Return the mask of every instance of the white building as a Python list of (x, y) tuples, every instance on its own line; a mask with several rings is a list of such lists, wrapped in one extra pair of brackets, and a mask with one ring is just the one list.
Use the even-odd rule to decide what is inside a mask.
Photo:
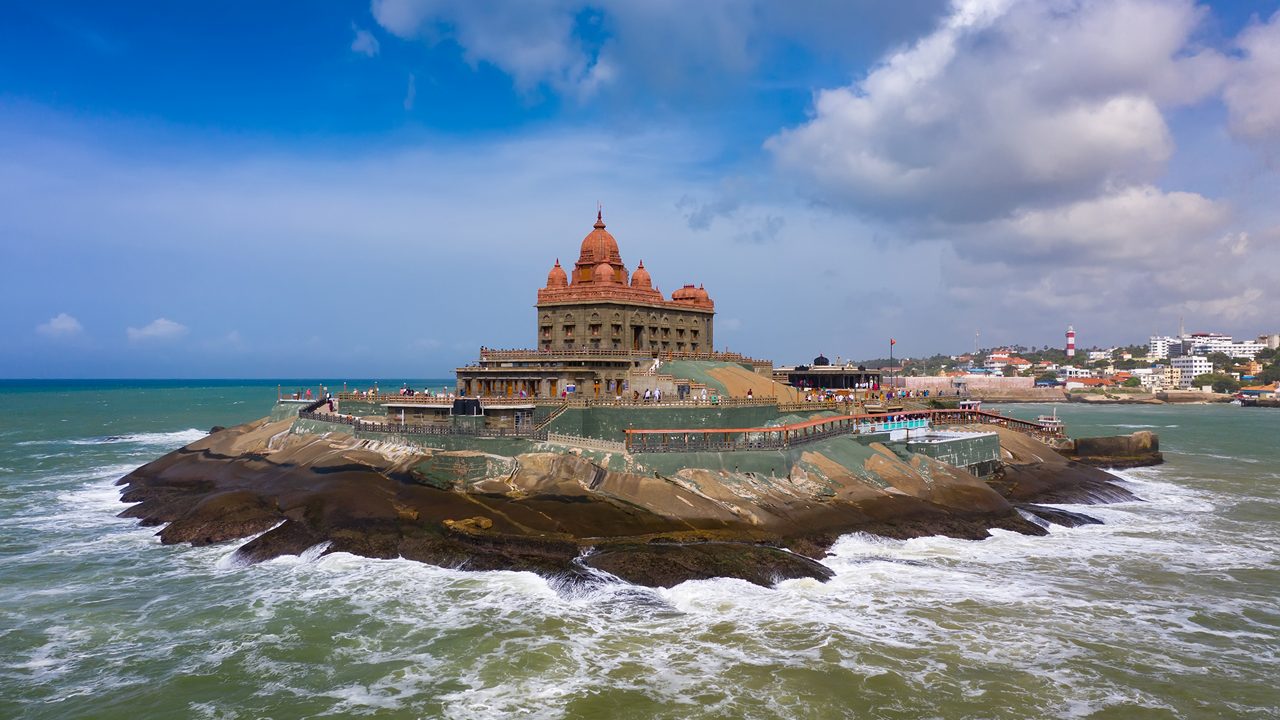
[(1086, 368), (1079, 368), (1072, 366), (1064, 366), (1059, 367), (1056, 372), (1058, 378), (1085, 378), (1093, 376), (1093, 370)]
[(1233, 358), (1244, 358), (1253, 359), (1259, 352), (1267, 347), (1265, 343), (1253, 341), (1242, 341), (1230, 344), (1230, 349), (1223, 351)]
[(1094, 350), (1088, 351), (1088, 361), (1093, 362), (1100, 360), (1107, 360), (1111, 358), (1113, 352), (1112, 348), (1107, 350)]
[(1188, 338), (1183, 338), (1183, 355), (1206, 355), (1218, 352), (1230, 354), (1233, 344), (1233, 338), (1227, 334), (1212, 333), (1194, 333)]
[(1169, 349), (1170, 343), (1178, 342), (1178, 339), (1166, 336), (1152, 336), (1149, 338), (1148, 351), (1148, 357), (1154, 359), (1163, 359), (1169, 357)]
[(1171, 367), (1178, 372), (1178, 386), (1183, 389), (1190, 388), (1195, 377), (1213, 372), (1213, 366), (1204, 355), (1188, 355), (1171, 359)]

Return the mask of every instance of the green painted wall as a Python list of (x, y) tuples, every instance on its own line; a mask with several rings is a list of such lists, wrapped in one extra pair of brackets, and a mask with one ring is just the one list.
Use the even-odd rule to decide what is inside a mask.
[(685, 429), (762, 427), (779, 417), (775, 406), (768, 405), (755, 406), (655, 407), (608, 407), (570, 408), (550, 423), (547, 429), (552, 432), (624, 442), (626, 429)]
[(962, 468), (981, 468), (985, 470), (1000, 461), (1000, 448), (998, 435), (992, 433), (934, 443), (908, 441), (901, 444), (908, 451), (925, 455)]
[(352, 427), (344, 424), (312, 420), (297, 419), (292, 428), (293, 433), (310, 433), (321, 434), (329, 432), (335, 432), (352, 435), (358, 439), (398, 443), (437, 450), (466, 450), (510, 456), (537, 451), (544, 444), (521, 438), (489, 438), (473, 436), (401, 434), (361, 431), (352, 433)]

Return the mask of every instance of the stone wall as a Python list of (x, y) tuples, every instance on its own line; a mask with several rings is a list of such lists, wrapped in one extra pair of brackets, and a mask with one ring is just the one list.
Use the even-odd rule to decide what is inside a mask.
[(538, 347), (543, 349), (588, 348), (652, 351), (690, 352), (710, 352), (713, 348), (713, 313), (676, 307), (651, 307), (621, 303), (589, 303), (541, 306), (538, 310), (537, 323)]
[(745, 406), (667, 407), (609, 407), (569, 408), (547, 426), (547, 431), (624, 442), (627, 429), (670, 429), (742, 428), (763, 427), (778, 418), (777, 407), (770, 405)]
[(1062, 449), (1062, 454), (1070, 459), (1087, 464), (1102, 467), (1134, 467), (1158, 464), (1162, 462), (1162, 455), (1159, 450), (1158, 435), (1148, 431), (1139, 431), (1126, 436), (1117, 436), (1082, 438), (1075, 439), (1071, 447)]
[(1034, 378), (1026, 377), (1004, 377), (981, 375), (967, 375), (956, 377), (940, 377), (936, 376), (920, 377), (901, 377), (899, 385), (911, 390), (929, 390), (933, 392), (944, 391), (949, 394), (958, 389), (966, 388), (974, 394), (989, 391), (1028, 390), (1034, 388)]

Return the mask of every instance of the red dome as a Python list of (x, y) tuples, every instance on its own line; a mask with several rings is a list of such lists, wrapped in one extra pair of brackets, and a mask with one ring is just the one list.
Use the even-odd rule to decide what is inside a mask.
[(601, 262), (595, 268), (593, 274), (593, 282), (602, 283), (615, 283), (615, 274), (613, 266), (606, 262)]
[(593, 230), (582, 240), (580, 256), (578, 265), (595, 265), (601, 263), (622, 264), (620, 254), (617, 243), (613, 236), (605, 230), (605, 225), (602, 220), (602, 214), (598, 211), (598, 217)]
[(567, 275), (557, 259), (553, 267), (548, 274), (547, 288), (558, 288), (567, 287), (568, 283)]
[[(695, 300), (700, 298), (697, 288), (689, 284), (678, 289), (672, 293), (671, 298), (673, 301), (688, 300)], [(703, 295), (705, 296), (705, 291)]]
[(631, 287), (642, 289), (652, 289), (651, 278), (647, 270), (644, 268), (643, 261), (640, 262), (636, 269), (632, 274), (631, 281)]

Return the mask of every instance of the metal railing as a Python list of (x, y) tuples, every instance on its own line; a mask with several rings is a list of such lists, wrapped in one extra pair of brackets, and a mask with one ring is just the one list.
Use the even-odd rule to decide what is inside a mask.
[[(386, 403), (444, 406), (452, 406), (453, 402), (463, 396), (414, 394), (410, 395), (380, 393), (375, 395), (356, 392), (340, 392), (334, 397), (340, 402), (344, 401), (377, 404), (388, 404)], [(561, 400), (553, 398), (511, 397), (501, 396), (499, 397), (480, 397), (482, 405), (495, 407), (537, 404), (559, 404)], [(477, 399), (472, 396), (466, 396), (470, 399)]]
[(836, 401), (825, 401), (818, 401), (780, 402), (777, 405), (779, 413), (785, 413), (809, 411), (834, 410), (844, 405), (849, 405), (849, 403), (843, 403)]
[(496, 349), (483, 347), (480, 351), (480, 359), (485, 361), (504, 360), (525, 360), (552, 357), (583, 358), (601, 357), (606, 358), (658, 359), (667, 360), (707, 360), (744, 363), (762, 367), (766, 366), (772, 368), (772, 361), (757, 359), (733, 352), (707, 352), (703, 353), (657, 350), (635, 350), (604, 348)]
[(567, 403), (562, 403), (551, 411), (547, 417), (535, 425), (535, 430), (540, 431), (545, 430), (550, 424), (553, 421), (565, 412), (569, 407)]
[(446, 436), (462, 436), (496, 438), (516, 438), (546, 440), (547, 432), (533, 428), (492, 428), (457, 426), (450, 424), (411, 424), (367, 421), (350, 416), (304, 411), (300, 411), (297, 416), (302, 419), (349, 426), (356, 431), (403, 435)]
[(627, 429), (625, 442), (628, 452), (681, 452), (782, 449), (839, 435), (923, 429), (930, 425), (987, 424), (1005, 427), (1048, 441), (1064, 436), (1064, 428), (1003, 416), (987, 410), (909, 410), (888, 415), (880, 414), (846, 415), (772, 427), (721, 429)]

